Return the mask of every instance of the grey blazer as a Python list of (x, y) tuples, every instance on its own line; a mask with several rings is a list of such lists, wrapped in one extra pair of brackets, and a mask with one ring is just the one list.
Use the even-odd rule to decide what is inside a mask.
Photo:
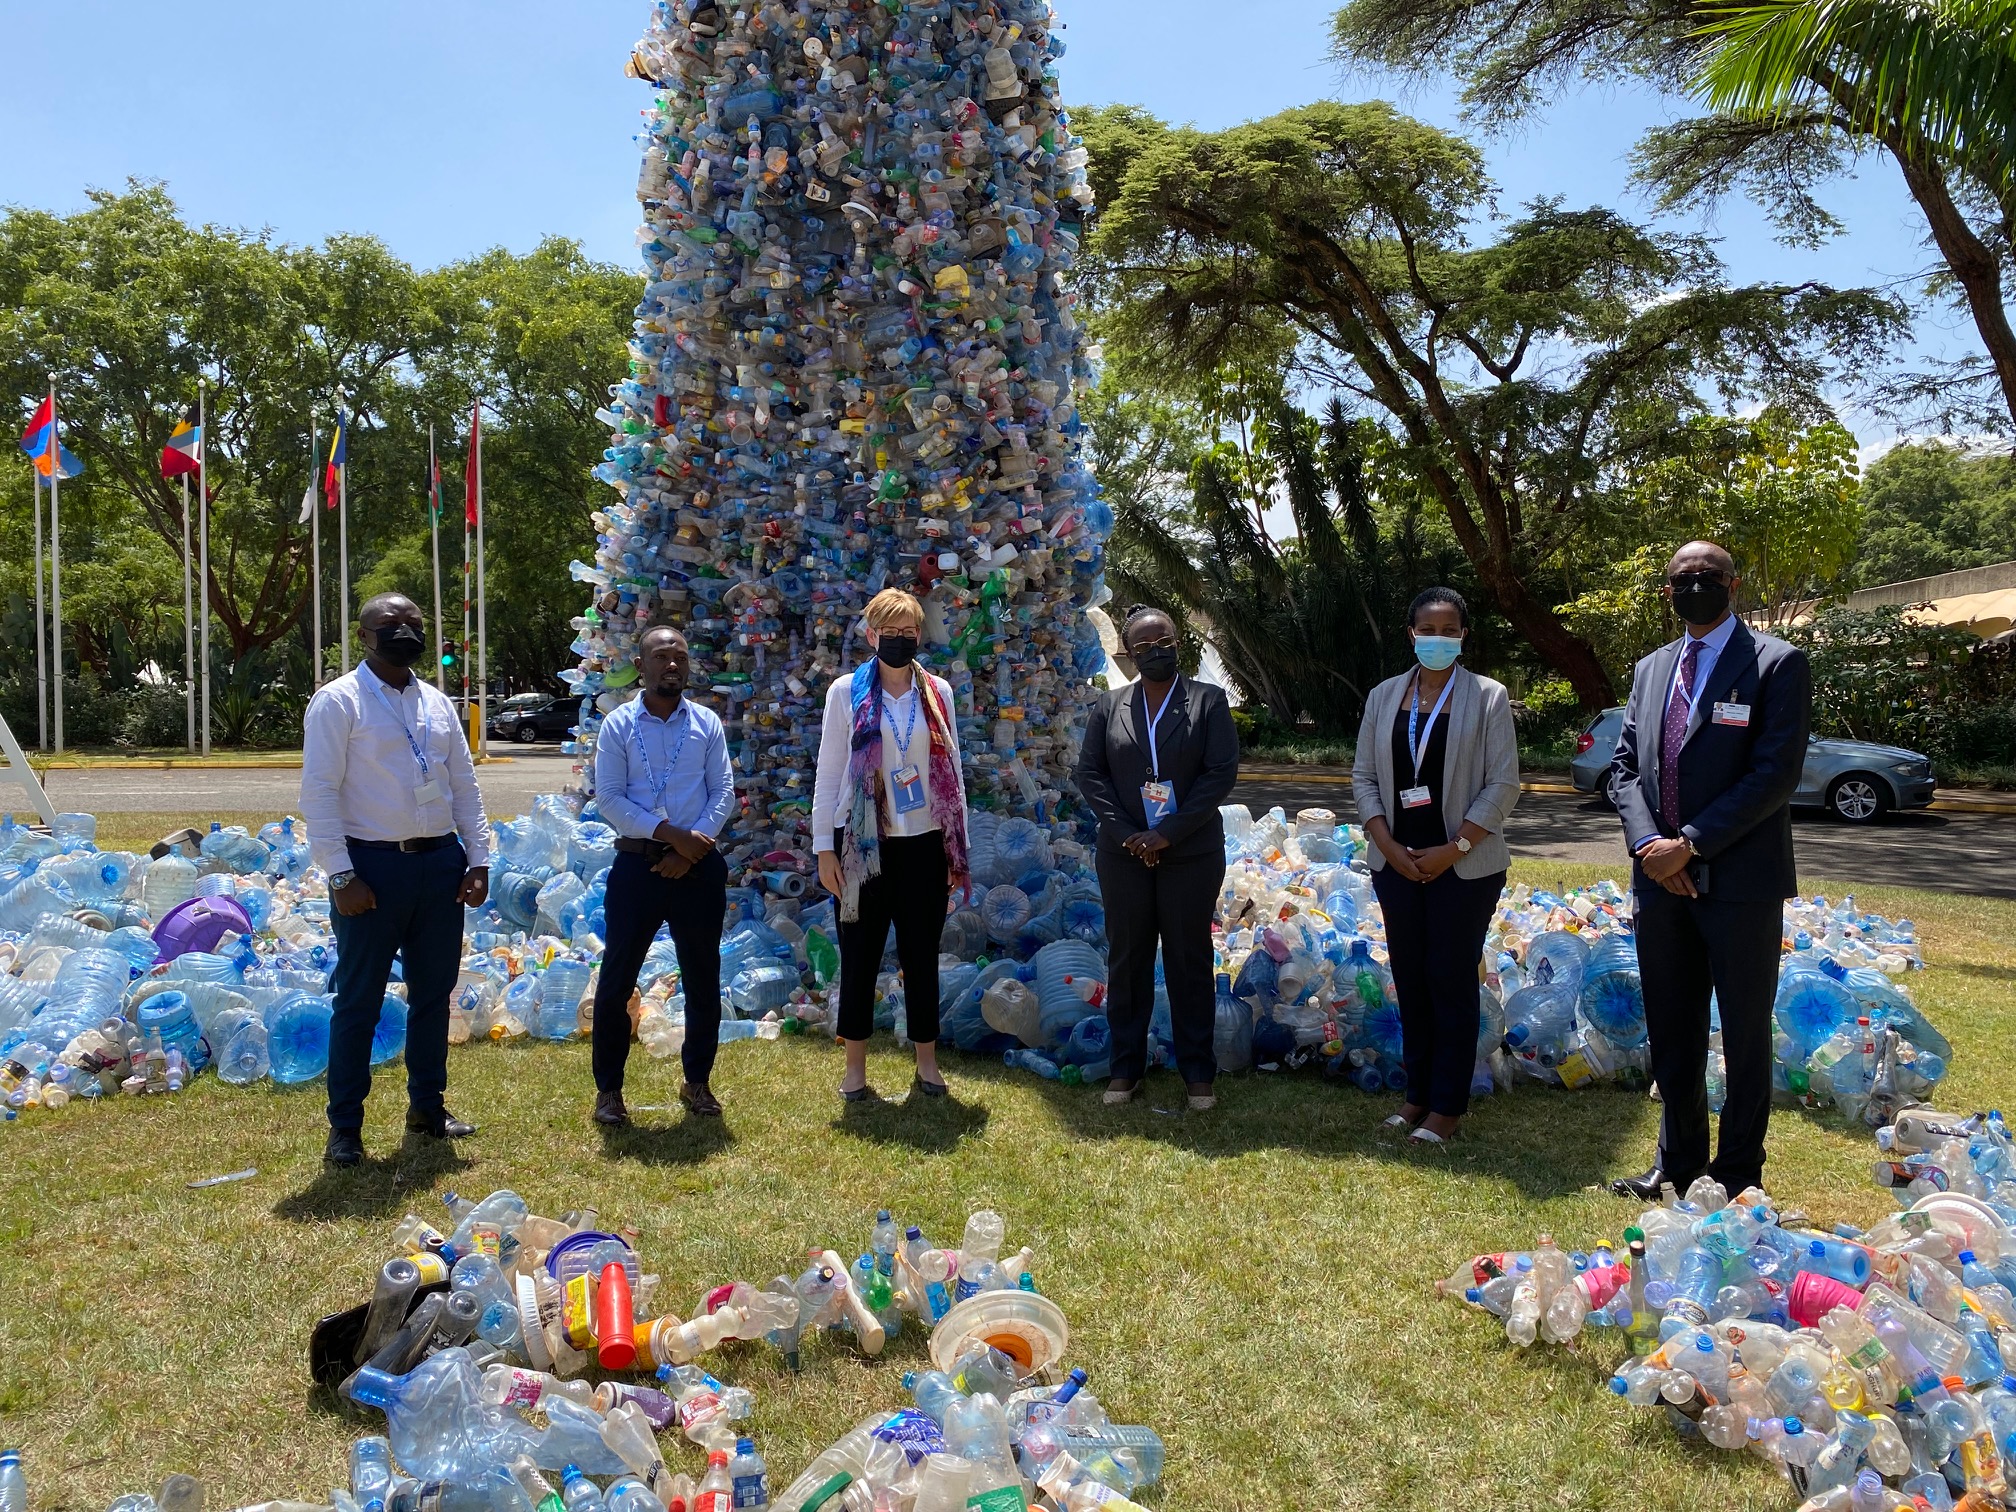
[[(1443, 780), (1443, 813), (1451, 840), (1466, 819), (1490, 833), (1453, 867), (1456, 875), (1470, 880), (1506, 870), (1511, 859), (1502, 828), (1520, 793), (1516, 735), (1507, 690), (1496, 681), (1476, 675), (1460, 665), (1454, 671), (1454, 686), (1446, 716), (1449, 722)], [(1398, 809), (1391, 732), (1413, 676), (1409, 671), (1381, 682), (1370, 693), (1360, 731), (1352, 773), (1354, 794), (1361, 825)], [(1367, 861), (1374, 871), (1387, 865), (1383, 852), (1372, 846)]]

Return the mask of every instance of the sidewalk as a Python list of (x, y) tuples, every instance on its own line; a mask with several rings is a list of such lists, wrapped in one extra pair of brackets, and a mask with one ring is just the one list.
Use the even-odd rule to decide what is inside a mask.
[[(116, 771), (187, 770), (298, 770), (303, 765), (301, 752), (276, 751), (269, 753), (250, 752), (218, 753), (208, 756), (183, 754), (165, 755), (146, 753), (129, 756), (95, 753), (66, 753), (60, 756), (29, 753), (29, 765), (37, 772), (111, 769)], [(479, 758), (481, 764), (511, 763), (516, 757), (492, 755)]]
[[(1348, 786), (1351, 774), (1345, 768), (1285, 763), (1242, 763), (1239, 774), (1242, 781)], [(1937, 811), (2016, 816), (2016, 793), (1984, 789), (1940, 789), (1936, 790), (1931, 809)], [(1567, 777), (1560, 773), (1522, 772), (1521, 791), (1527, 793), (1572, 796), (1578, 792)]]

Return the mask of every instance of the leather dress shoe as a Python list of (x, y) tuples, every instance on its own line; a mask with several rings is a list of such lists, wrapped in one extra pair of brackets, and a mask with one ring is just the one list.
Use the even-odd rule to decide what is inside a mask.
[(457, 1139), (473, 1135), (477, 1132), (477, 1126), (462, 1121), (444, 1109), (429, 1113), (409, 1109), (405, 1126), (408, 1131), (434, 1138)]
[(1677, 1193), (1683, 1193), (1702, 1172), (1678, 1173), (1669, 1172), (1656, 1163), (1651, 1169), (1636, 1177), (1618, 1178), (1609, 1183), (1611, 1192), (1620, 1197), (1647, 1202), (1660, 1202), (1663, 1187), (1670, 1183)]
[(360, 1130), (332, 1128), (329, 1133), (324, 1156), (325, 1164), (341, 1167), (354, 1167), (360, 1163), (365, 1153)]
[(629, 1125), (630, 1119), (620, 1091), (599, 1091), (591, 1118), (598, 1124), (610, 1127), (624, 1127)]

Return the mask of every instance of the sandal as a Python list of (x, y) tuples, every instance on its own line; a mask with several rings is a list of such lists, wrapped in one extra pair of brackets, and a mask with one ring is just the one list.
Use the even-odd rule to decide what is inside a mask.
[(1424, 1125), (1414, 1129), (1409, 1136), (1409, 1142), (1426, 1146), (1437, 1147), (1445, 1146), (1454, 1140), (1456, 1135), (1454, 1130), (1447, 1136), (1438, 1134)]
[(696, 1086), (690, 1083), (682, 1086), (678, 1097), (689, 1112), (697, 1116), (712, 1117), (722, 1117), (722, 1105), (706, 1085)]

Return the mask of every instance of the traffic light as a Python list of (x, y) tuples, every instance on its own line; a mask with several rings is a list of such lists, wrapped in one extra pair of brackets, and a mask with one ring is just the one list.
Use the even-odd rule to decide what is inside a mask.
[(458, 666), (461, 647), (459, 643), (453, 640), (444, 642), (440, 660), (443, 668), (452, 670)]

